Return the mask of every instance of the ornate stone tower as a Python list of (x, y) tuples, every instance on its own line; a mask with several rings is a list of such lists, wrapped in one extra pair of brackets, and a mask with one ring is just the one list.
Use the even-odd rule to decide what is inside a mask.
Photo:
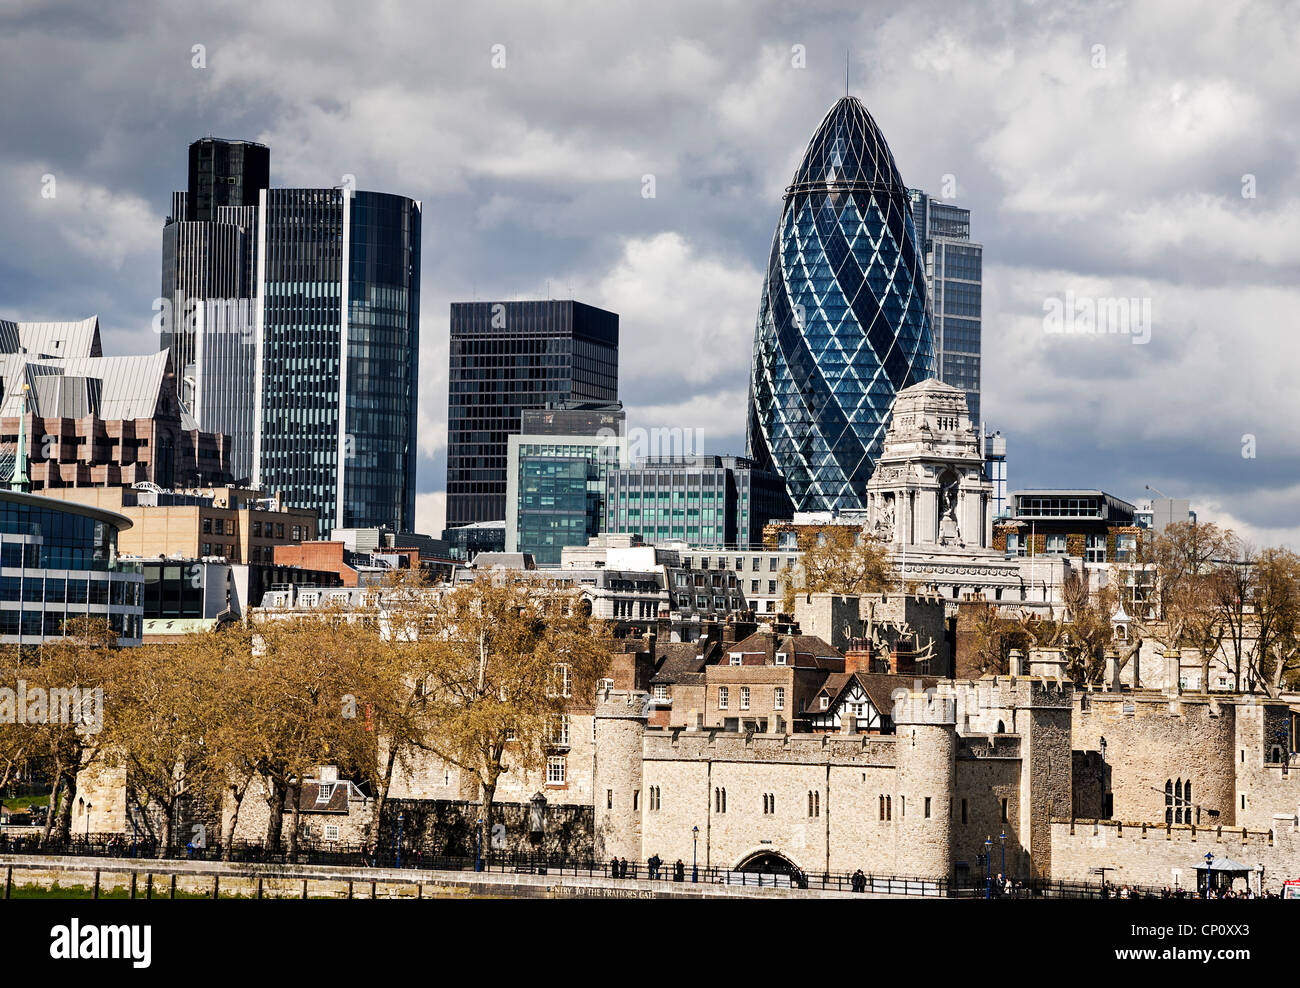
[(955, 761), (957, 746), (955, 698), (929, 693), (913, 693), (895, 703), (897, 796), (893, 811), (896, 872), (900, 875), (949, 879), (953, 869), (953, 824), (951, 800), (956, 789)]
[(992, 542), (991, 511), (992, 483), (984, 477), (980, 442), (971, 422), (963, 391), (932, 378), (898, 392), (881, 455), (867, 487), (868, 530), (881, 539), (899, 546), (987, 548)]
[(595, 717), (596, 756), (594, 770), (595, 833), (593, 841), (597, 860), (618, 856), (634, 861), (641, 860), (641, 815), (645, 808), (642, 790), (643, 738), (647, 718), (648, 694), (641, 691), (604, 690), (597, 694)]

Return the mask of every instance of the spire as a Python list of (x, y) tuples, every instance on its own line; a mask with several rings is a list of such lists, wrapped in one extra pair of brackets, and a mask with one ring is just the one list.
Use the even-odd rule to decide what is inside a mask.
[(25, 420), (27, 411), (26, 396), (29, 386), (25, 381), (22, 386), (20, 398), (20, 411), (17, 440), (15, 449), (14, 466), (10, 484), (11, 490), (17, 492), (30, 492), (30, 484), (27, 471), (27, 448), (25, 428)]
[(850, 95), (849, 79), (850, 67), (850, 49), (846, 49), (846, 83), (845, 96), (847, 99)]

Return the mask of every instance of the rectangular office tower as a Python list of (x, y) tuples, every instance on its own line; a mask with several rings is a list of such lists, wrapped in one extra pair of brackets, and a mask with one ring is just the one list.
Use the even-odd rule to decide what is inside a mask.
[(627, 466), (627, 444), (624, 412), (620, 403), (556, 402), (542, 409), (525, 409), (521, 414), (521, 434), (509, 437), (505, 551), (531, 553), (538, 565), (559, 565), (564, 546), (587, 546), (588, 539), (601, 533), (604, 524), (606, 480), (611, 470)]
[(972, 426), (978, 430), (980, 421), (981, 359), (982, 245), (970, 240), (970, 210), (937, 201), (921, 190), (911, 189), (909, 193), (917, 238), (923, 249), (932, 309), (932, 327), (938, 376), (941, 381), (966, 391)]
[(649, 457), (628, 468), (610, 471), (606, 486), (606, 533), (639, 534), (646, 542), (681, 540), (698, 547), (735, 547), (762, 546), (762, 527), (771, 520), (792, 518), (793, 508), (781, 476), (756, 468), (753, 461), (744, 457), (704, 455)]
[(384, 527), (400, 532), (414, 529), (421, 222), (421, 203), (403, 196), (341, 189), (273, 189), (261, 192), (257, 238), (258, 283), (254, 401), (254, 485), (282, 495), (285, 505), (317, 509), (322, 529)]
[(522, 410), (558, 401), (616, 402), (618, 371), (618, 315), (571, 300), (452, 303), (450, 325), (448, 441), (446, 527), (506, 519), (509, 436), (520, 434)]
[(159, 329), (161, 349), (171, 351), (180, 403), (203, 431), (223, 433), (231, 438), (231, 471), (243, 483), (252, 475), (253, 425), (251, 385), (254, 375), (254, 298), (256, 294), (256, 235), (258, 195), (269, 185), (269, 148), (254, 142), (204, 138), (189, 145), (187, 190), (173, 193), (171, 210), (164, 225)]

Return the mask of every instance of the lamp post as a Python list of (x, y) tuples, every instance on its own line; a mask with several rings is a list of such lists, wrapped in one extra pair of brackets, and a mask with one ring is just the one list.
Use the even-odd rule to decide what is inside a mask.
[(1099, 796), (1101, 803), (1101, 812), (1106, 818), (1110, 818), (1106, 808), (1105, 775), (1107, 742), (1103, 735), (1100, 739), (1099, 744), (1101, 759), (1099, 769)]
[(1005, 884), (1007, 878), (1006, 865), (1006, 835), (1004, 830), (1000, 835), (1002, 867), (1001, 870), (1001, 878)]
[(482, 865), (482, 841), (483, 819), (480, 817), (477, 822), (476, 835), (476, 844), (475, 871), (480, 872), (483, 870)]
[(991, 899), (991, 850), (992, 844), (991, 837), (987, 837), (984, 843), (985, 851), (986, 873), (986, 899)]
[(699, 829), (697, 825), (692, 828), (693, 840), (692, 883), (698, 883), (698, 868), (697, 864), (698, 858), (698, 839)]
[(404, 812), (399, 812), (397, 820), (396, 858), (396, 866), (399, 870), (401, 866), (402, 830), (404, 818)]
[(1213, 852), (1207, 852), (1204, 857), (1206, 862), (1206, 874), (1204, 898), (1208, 899), (1210, 896), (1210, 891), (1212, 875), (1211, 869), (1214, 858)]

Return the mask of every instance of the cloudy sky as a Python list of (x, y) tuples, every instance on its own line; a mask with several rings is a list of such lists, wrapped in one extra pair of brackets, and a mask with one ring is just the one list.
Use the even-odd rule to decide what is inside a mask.
[[(448, 315), (451, 300), (575, 297), (621, 314), (621, 391), (632, 426), (703, 428), (706, 452), (743, 452), (748, 365), (761, 279), (784, 188), (821, 116), (844, 90), (846, 49), (852, 90), (876, 117), (907, 181), (972, 209), (973, 236), (984, 244), (984, 419), (1009, 437), (1011, 487), (1087, 486), (1138, 500), (1148, 483), (1260, 542), (1300, 544), (1300, 394), (1295, 385), (1300, 282), (1298, 159), (1300, 5), (1223, 0), (1131, 3), (721, 2), (293, 2), (241, 0), (199, 4), (138, 0), (73, 3), (0, 0), (0, 318), (101, 320), (107, 353), (153, 351), (152, 304), (159, 291), (161, 228), (172, 188), (184, 187), (186, 145), (205, 134), (269, 144), (274, 186), (329, 186), (355, 174), (359, 188), (401, 193), (424, 201), (419, 516), (423, 531), (442, 527)], [(1047, 332), (1045, 303), (1072, 299), (1149, 298), (1150, 337)], [(654, 175), (655, 197), (643, 197), (643, 176)]]

